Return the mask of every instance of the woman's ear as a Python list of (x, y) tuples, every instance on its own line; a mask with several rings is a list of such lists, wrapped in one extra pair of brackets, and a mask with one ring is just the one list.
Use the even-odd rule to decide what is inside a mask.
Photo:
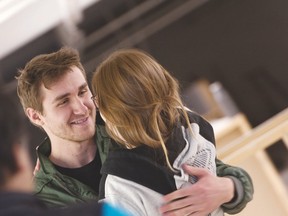
[(13, 150), (14, 155), (16, 164), (17, 166), (17, 171), (16, 175), (14, 179), (11, 183), (12, 184), (14, 183), (13, 187), (15, 188), (16, 187), (21, 190), (29, 192), (33, 190), (33, 185), (32, 181), (33, 175), (33, 169), (32, 160), (30, 157), (29, 151), (26, 146), (25, 146), (21, 144), (15, 144)]
[(41, 118), (43, 116), (40, 113), (32, 108), (27, 108), (26, 110), (26, 114), (29, 119), (31, 122), (32, 123), (37, 126), (41, 127), (43, 124), (43, 122)]
[(21, 164), (22, 159), (21, 154), (22, 156), (21, 151), (21, 149), (19, 144), (14, 144), (13, 147), (13, 155), (16, 163), (17, 169), (18, 170), (22, 169), (21, 168), (21, 166), (22, 162)]

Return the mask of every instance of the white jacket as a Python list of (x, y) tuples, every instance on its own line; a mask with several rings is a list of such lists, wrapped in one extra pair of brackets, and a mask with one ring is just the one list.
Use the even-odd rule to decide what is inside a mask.
[[(104, 200), (126, 209), (131, 215), (138, 216), (155, 216), (160, 215), (158, 208), (162, 203), (162, 196), (183, 187), (187, 184), (191, 184), (197, 181), (197, 177), (189, 176), (182, 170), (181, 165), (185, 163), (198, 167), (206, 168), (216, 175), (215, 154), (215, 147), (213, 143), (201, 135), (199, 125), (193, 121), (194, 117), (199, 117), (195, 114), (190, 112), (192, 135), (189, 128), (184, 126), (185, 124), (179, 124), (174, 130), (166, 144), (169, 154), (170, 161), (173, 161), (173, 168), (179, 171), (178, 175), (174, 173), (165, 165), (165, 158), (162, 149), (155, 150), (144, 145), (134, 149), (124, 149), (120, 148), (109, 153), (108, 157), (102, 167), (102, 173), (103, 177), (100, 184), (100, 199)], [(223, 210), (220, 208), (210, 214), (212, 216), (223, 216)], [(204, 131), (210, 128), (202, 128), (203, 134), (213, 133), (213, 131)]]

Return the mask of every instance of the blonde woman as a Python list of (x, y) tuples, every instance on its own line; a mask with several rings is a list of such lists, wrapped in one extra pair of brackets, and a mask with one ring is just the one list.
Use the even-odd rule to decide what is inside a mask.
[[(168, 72), (149, 55), (139, 50), (130, 49), (116, 51), (97, 68), (92, 80), (92, 89), (95, 96), (95, 102), (106, 125), (107, 132), (114, 141), (114, 150), (110, 152), (102, 168), (102, 179), (100, 185), (100, 199), (108, 200), (129, 210), (134, 215), (160, 215), (158, 208), (161, 204), (161, 197), (188, 184), (192, 184), (197, 181), (196, 177), (186, 175), (182, 169), (182, 164), (187, 163), (193, 166), (205, 168), (216, 175), (215, 154), (215, 147), (213, 143), (213, 131), (210, 125), (198, 115), (186, 109), (180, 99), (178, 83)], [(223, 209), (219, 208), (209, 215), (218, 216), (223, 215)]]

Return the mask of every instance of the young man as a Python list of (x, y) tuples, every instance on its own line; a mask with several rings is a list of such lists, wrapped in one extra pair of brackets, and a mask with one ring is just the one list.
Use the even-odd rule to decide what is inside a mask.
[(62, 216), (84, 215), (88, 216), (105, 215), (116, 215), (122, 216), (126, 215), (106, 204), (99, 204), (96, 202), (79, 206), (75, 206), (64, 209), (48, 209), (42, 201), (32, 195), (33, 190), (32, 175), (33, 168), (27, 144), (25, 141), (23, 126), (20, 113), (13, 101), (6, 95), (0, 93), (0, 175), (0, 216)]
[[(106, 133), (104, 123), (98, 115), (95, 128), (96, 109), (91, 99), (92, 95), (87, 84), (86, 75), (78, 54), (75, 50), (68, 48), (63, 48), (58, 51), (50, 54), (40, 55), (32, 59), (18, 75), (18, 95), (26, 114), (32, 123), (45, 131), (48, 137), (39, 147), (37, 151), (41, 169), (35, 175), (36, 194), (51, 207), (61, 207), (77, 202), (87, 202), (97, 198), (99, 182), (101, 177), (100, 173), (101, 165), (107, 156), (110, 145), (110, 139)], [(217, 173), (219, 177), (200, 172), (199, 181), (192, 187), (180, 190), (178, 194), (171, 194), (163, 198), (170, 203), (161, 209), (163, 213), (168, 212), (173, 215), (192, 212), (197, 212), (201, 215), (206, 215), (221, 205), (226, 213), (236, 213), (241, 211), (252, 198), (253, 192), (253, 186), (250, 177), (244, 170), (224, 164), (217, 160)], [(171, 202), (175, 198), (185, 198), (180, 201)], [(190, 198), (194, 196), (198, 197), (197, 202)]]

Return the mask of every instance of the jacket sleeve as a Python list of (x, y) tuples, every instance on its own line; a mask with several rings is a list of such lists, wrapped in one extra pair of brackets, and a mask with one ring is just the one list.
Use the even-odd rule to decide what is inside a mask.
[(112, 205), (125, 210), (129, 215), (138, 216), (150, 215), (154, 216), (159, 215), (158, 208), (162, 203), (162, 194), (159, 193), (133, 181), (128, 180), (114, 175), (108, 175), (106, 179), (103, 183), (102, 189), (105, 189), (103, 194), (105, 198), (100, 200), (100, 203), (104, 201), (108, 202)]
[(228, 203), (226, 203), (221, 206), (226, 213), (231, 214), (236, 214), (243, 210), (247, 204), (249, 202), (252, 200), (254, 191), (253, 184), (252, 180), (249, 175), (246, 171), (239, 167), (232, 166), (224, 163), (220, 160), (216, 159), (217, 173), (218, 177), (227, 177), (232, 179), (235, 187), (235, 194), (233, 200)]
[[(254, 191), (252, 179), (246, 171), (239, 167), (232, 166), (224, 163), (220, 160), (216, 158), (216, 166), (217, 176), (222, 177), (227, 177), (232, 179), (235, 187), (235, 194), (233, 200), (228, 203), (226, 203), (221, 206), (226, 213), (231, 214), (236, 214), (243, 210), (247, 204), (247, 203), (251, 201), (253, 197)], [(190, 112), (188, 117), (198, 124), (200, 128), (200, 134), (215, 145), (215, 140), (213, 128), (209, 122), (196, 113)]]

